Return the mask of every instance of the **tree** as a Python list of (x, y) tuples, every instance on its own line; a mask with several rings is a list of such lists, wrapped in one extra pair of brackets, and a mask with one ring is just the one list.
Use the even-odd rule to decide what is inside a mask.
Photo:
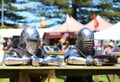
[[(5, 19), (8, 20), (14, 21), (14, 23), (11, 23), (5, 22), (5, 25), (11, 26), (15, 26), (15, 27), (19, 24), (17, 23), (21, 23), (21, 22), (26, 24), (27, 22), (25, 17), (21, 16), (20, 16), (15, 12), (22, 11), (27, 11), (37, 15), (38, 16), (45, 17), (47, 19), (59, 18), (63, 21), (57, 21), (53, 24), (46, 26), (47, 27), (57, 24), (61, 24), (65, 21), (66, 15), (67, 14), (68, 14), (73, 17), (78, 21), (83, 24), (85, 24), (89, 22), (89, 21), (93, 19), (93, 14), (99, 15), (101, 16), (109, 22), (113, 23), (117, 23), (120, 19), (120, 11), (119, 13), (120, 8), (120, 4), (119, 0), (27, 0), (30, 2), (35, 1), (40, 3), (44, 6), (39, 6), (38, 8), (34, 9), (30, 8), (30, 7), (22, 9), (18, 9), (18, 8), (11, 5), (11, 3), (16, 3), (16, 0), (3, 0), (5, 1), (5, 5), (4, 8), (5, 8), (4, 12), (5, 16)], [(27, 2), (23, 0), (20, 4), (23, 3), (27, 3)], [(24, 20), (24, 21), (22, 20), (23, 18)], [(1, 16), (1, 11), (0, 14)], [(30, 21), (33, 22), (35, 21)]]
[[(95, 13), (102, 16), (103, 17), (108, 21), (112, 23), (115, 23), (120, 20), (120, 13), (119, 11), (120, 7), (119, 2), (120, 4), (119, 0), (112, 0), (114, 1), (110, 0), (37, 0), (41, 2), (42, 2), (47, 5), (51, 6), (52, 5), (56, 5), (58, 7), (59, 11), (55, 13), (57, 13), (57, 15), (58, 15), (62, 13), (62, 14), (66, 14), (66, 13), (70, 15), (80, 22), (84, 24), (88, 23), (93, 17), (94, 12)], [(114, 7), (117, 6), (119, 7)]]
[[(106, 19), (108, 21), (112, 23), (117, 23), (120, 19), (120, 14), (119, 9), (120, 11), (120, 7), (119, 2), (120, 4), (119, 0), (112, 0), (114, 1), (108, 0), (99, 0), (99, 4), (95, 5), (94, 7), (98, 9), (99, 10), (95, 12), (100, 15)], [(107, 6), (106, 7), (106, 5), (107, 5)]]
[[(4, 0), (4, 5), (3, 3), (4, 7), (4, 20), (11, 21), (13, 21), (13, 23), (4, 21), (5, 28), (6, 27), (18, 28), (17, 22), (18, 24), (19, 20), (24, 19), (24, 17), (20, 16), (15, 13), (17, 11), (21, 11), (15, 7), (11, 6), (11, 3), (15, 3), (16, 0)], [(0, 15), (2, 14), (0, 11)], [(2, 2), (1, 5), (0, 6), (2, 6)], [(0, 17), (0, 18), (1, 18), (2, 17)]]
[(38, 0), (44, 3), (45, 4), (52, 5), (56, 5), (58, 7), (59, 11), (54, 13), (57, 13), (58, 15), (62, 13), (63, 15), (68, 14), (75, 18), (77, 20), (81, 22), (82, 23), (87, 22), (87, 21), (83, 19), (85, 19), (88, 17), (82, 15), (86, 15), (84, 14), (88, 11), (84, 9), (81, 8), (86, 8), (90, 7), (91, 3), (92, 5), (92, 0)]

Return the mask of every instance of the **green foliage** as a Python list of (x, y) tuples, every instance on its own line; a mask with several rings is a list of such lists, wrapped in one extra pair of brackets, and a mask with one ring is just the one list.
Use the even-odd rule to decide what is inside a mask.
[(19, 10), (15, 7), (7, 5), (8, 6), (3, 7), (11, 11), (17, 11)]
[[(115, 7), (112, 5), (120, 6), (118, 3), (120, 3), (118, 0), (113, 0), (115, 1), (111, 2), (108, 0), (99, 0), (99, 4), (95, 6), (97, 7), (96, 8), (100, 11), (97, 11), (98, 14), (109, 20), (109, 22), (113, 23), (117, 23), (120, 19), (120, 15), (119, 11), (120, 7)], [(106, 5), (107, 5), (107, 6), (106, 7)]]
[[(44, 6), (41, 6), (41, 10), (39, 10), (38, 16), (43, 16), (47, 18), (60, 18), (64, 19), (66, 18), (61, 16), (63, 16), (67, 14), (68, 14), (73, 17), (78, 21), (84, 24), (88, 23), (89, 21), (93, 19), (93, 13), (97, 13), (96, 14), (101, 16), (108, 20), (109, 20), (109, 22), (113, 23), (117, 23), (120, 19), (120, 11), (119, 13), (120, 8), (120, 4), (119, 0), (98, 0), (98, 4), (93, 3), (94, 0), (35, 0), (37, 1), (41, 2)], [(17, 8), (10, 5), (11, 1), (13, 3), (17, 0), (4, 0), (6, 10), (5, 12), (5, 16), (8, 16), (5, 18), (9, 18), (10, 20), (14, 20), (14, 21), (18, 20), (25, 19), (25, 17), (22, 17), (15, 14), (14, 12), (19, 11), (32, 11), (30, 10), (34, 11), (34, 10), (30, 8), (18, 9)], [(52, 12), (45, 13), (47, 12), (44, 12), (48, 10)], [(112, 5), (116, 5), (118, 7), (116, 7)], [(30, 1), (34, 1), (34, 0), (30, 0)], [(49, 5), (50, 7), (50, 8), (48, 7)], [(1, 8), (1, 3), (0, 6)], [(1, 11), (0, 14), (1, 16)]]
[(54, 4), (55, 4), (55, 1), (57, 0), (48, 0), (49, 3)]
[(9, 82), (9, 79), (7, 78), (2, 78), (1, 77), (0, 82)]
[(50, 5), (51, 4), (58, 5), (63, 7), (64, 5), (64, 7), (69, 5), (69, 0), (46, 0), (48, 1), (44, 0), (38, 0), (44, 3), (45, 4), (49, 4)]
[(120, 18), (120, 12), (101, 12), (100, 14), (105, 17), (107, 17), (110, 21), (110, 22), (114, 24), (114, 23), (119, 22)]
[(69, 14), (70, 16), (73, 11), (73, 9), (62, 9), (62, 13)]
[(69, 4), (68, 0), (56, 0), (56, 4), (60, 6), (68, 6)]
[(73, 5), (72, 3), (73, 6), (82, 7), (86, 7), (91, 5), (92, 4), (92, 0), (72, 0)]
[(4, 0), (5, 3), (14, 2), (17, 0)]
[(5, 25), (1, 25), (0, 28), (1, 29), (5, 29), (7, 27)]
[[(12, 6), (11, 3), (13, 3), (17, 0), (4, 0), (4, 18), (6, 18), (8, 20), (16, 21), (17, 20), (18, 21), (25, 18), (25, 17), (20, 16), (14, 13), (17, 11), (22, 11), (18, 9), (17, 8)], [(14, 24), (11, 24), (4, 21), (4, 23), (6, 27), (2, 26), (2, 28), (12, 27), (13, 28), (18, 28), (18, 25)], [(0, 14), (1, 16), (1, 11)], [(1, 5), (0, 4), (0, 6), (1, 6)], [(26, 10), (27, 10), (27, 9), (26, 8)], [(0, 16), (0, 18), (1, 18), (1, 17)]]

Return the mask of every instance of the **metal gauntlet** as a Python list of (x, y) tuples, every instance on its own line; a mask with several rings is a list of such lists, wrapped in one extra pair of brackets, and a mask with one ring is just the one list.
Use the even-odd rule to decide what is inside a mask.
[(65, 59), (65, 62), (69, 64), (82, 65), (86, 65), (86, 59), (81, 57), (77, 57), (71, 56), (72, 57), (67, 57), (69, 58)]

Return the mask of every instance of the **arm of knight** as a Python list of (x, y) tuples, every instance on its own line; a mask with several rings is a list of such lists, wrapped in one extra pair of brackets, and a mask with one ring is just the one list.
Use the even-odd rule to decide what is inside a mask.
[(71, 50), (67, 52), (66, 53), (64, 57), (64, 59), (65, 63), (69, 64), (78, 65), (86, 65), (86, 58), (81, 57), (77, 50)]
[(30, 62), (30, 58), (24, 58), (26, 57), (21, 58), (17, 56), (17, 53), (13, 52), (15, 53), (10, 54), (12, 53), (6, 54), (6, 55), (3, 62), (4, 62), (4, 64), (9, 66), (12, 65), (10, 66), (15, 65), (25, 65), (29, 63)]

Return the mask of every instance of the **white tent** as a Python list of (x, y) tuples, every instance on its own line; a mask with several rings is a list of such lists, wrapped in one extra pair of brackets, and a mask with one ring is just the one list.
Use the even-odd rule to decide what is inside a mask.
[(0, 34), (2, 37), (6, 37), (19, 36), (22, 30), (23, 29), (0, 29)]
[(54, 29), (56, 28), (40, 28), (42, 29), (38, 29), (38, 31), (40, 35), (40, 36), (42, 39), (45, 32), (49, 32)]
[[(20, 36), (21, 33), (23, 29), (0, 29), (0, 35), (3, 37), (9, 37), (16, 36)], [(44, 33), (44, 32), (48, 32), (54, 29), (55, 28), (40, 28), (42, 29), (38, 29), (38, 31), (40, 35), (41, 39), (43, 37)]]
[(119, 22), (115, 24), (110, 27), (109, 28), (99, 32), (94, 33), (95, 37), (95, 39), (107, 39), (120, 40), (120, 22)]
[[(100, 16), (98, 14), (96, 18), (99, 24), (97, 28), (97, 30), (101, 31), (106, 29), (112, 26), (113, 24), (110, 23)], [(94, 25), (94, 19), (92, 19), (92, 20), (85, 25), (85, 26), (89, 28), (93, 31), (95, 30)]]
[(108, 31), (114, 34), (116, 34), (120, 36), (120, 22), (117, 23), (113, 25), (109, 28), (108, 27)]
[(98, 32), (100, 33), (95, 33), (95, 39), (101, 40), (100, 39), (108, 40), (112, 39), (113, 40), (120, 40), (120, 36), (116, 34), (108, 32)]

